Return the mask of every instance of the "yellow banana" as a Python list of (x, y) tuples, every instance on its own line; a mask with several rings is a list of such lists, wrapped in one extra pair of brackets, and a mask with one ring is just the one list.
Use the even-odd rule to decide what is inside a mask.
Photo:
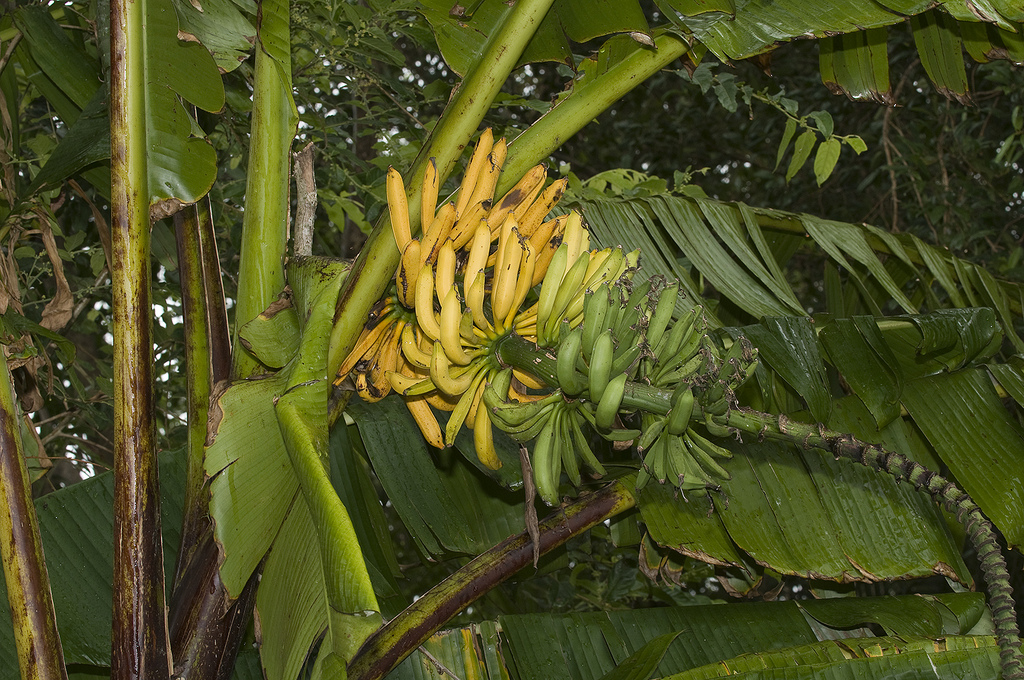
[(401, 341), (402, 354), (407, 362), (412, 365), (424, 369), (429, 369), (431, 355), (420, 348), (419, 343), (416, 341), (414, 328), (413, 324), (407, 324), (402, 332)]
[(466, 420), (471, 407), (482, 387), (487, 371), (480, 371), (474, 377), (468, 389), (463, 393), (451, 415), (445, 429), (445, 441), (449, 446), (454, 445), (455, 439)]
[(487, 408), (477, 408), (473, 424), (474, 444), (478, 458), (483, 465), (492, 470), (496, 470), (502, 467), (502, 462), (498, 457), (493, 442), (493, 436), (492, 427)]
[(487, 128), (481, 133), (468, 166), (464, 175), (459, 191), (459, 197), (456, 204), (456, 214), (461, 217), (465, 209), (471, 205), (470, 200), (483, 170), (493, 145), (493, 137), (491, 129)]
[(537, 379), (530, 374), (513, 368), (513, 377), (521, 383), (525, 387), (533, 389), (544, 389), (549, 387), (545, 383)]
[(399, 252), (403, 252), (412, 238), (409, 218), (407, 197), (402, 176), (395, 168), (389, 167), (386, 180), (386, 191), (392, 229)]
[(491, 239), (490, 231), (485, 224), (481, 222), (476, 229), (469, 249), (463, 276), (463, 290), (467, 292), (472, 287), (474, 279), (484, 270), (487, 264)]
[(424, 263), (430, 263), (435, 261), (441, 244), (447, 241), (455, 219), (455, 208), (449, 202), (438, 211), (437, 215), (421, 238), (421, 245), (420, 260)]
[(469, 205), (484, 201), (489, 202), (493, 200), (493, 196), (507, 153), (507, 142), (503, 138), (494, 143), (491, 152), (487, 157), (488, 163), (485, 163), (469, 201)]
[(540, 191), (546, 178), (546, 168), (542, 165), (537, 165), (532, 168), (498, 201), (494, 205), (488, 215), (488, 221), (493, 225), (498, 225), (510, 214), (519, 214), (526, 211)]
[(516, 286), (511, 306), (505, 317), (504, 324), (506, 328), (510, 327), (520, 308), (533, 286), (533, 276), (536, 265), (536, 252), (528, 240), (524, 240), (522, 244), (523, 252), (518, 274)]
[(454, 289), (455, 283), (457, 260), (454, 249), (450, 241), (445, 241), (438, 251), (437, 260), (435, 268), (435, 288), (438, 299), (443, 300), (447, 290)]
[(567, 244), (569, 250), (569, 254), (568, 262), (575, 263), (579, 255), (588, 249), (589, 243), (584, 240), (586, 230), (582, 226), (581, 214), (574, 210), (568, 214), (563, 237), (563, 243)]
[(426, 233), (431, 223), (434, 219), (439, 189), (439, 180), (435, 158), (431, 157), (428, 161), (424, 174), (421, 193), (421, 212), (420, 216), (422, 233)]
[(506, 328), (505, 321), (511, 311), (515, 311), (512, 307), (517, 288), (518, 278), (520, 271), (520, 264), (523, 258), (524, 249), (519, 239), (517, 230), (513, 226), (503, 246), (499, 240), (499, 249), (502, 253), (499, 264), (495, 265), (494, 276), (491, 293), (492, 315), (496, 331), (500, 334)]
[(484, 313), (485, 288), (486, 283), (485, 276), (482, 270), (474, 277), (470, 286), (466, 291), (466, 303), (472, 315), (475, 327), (486, 333), (492, 332), (492, 325), (486, 317)]
[(533, 286), (539, 285), (544, 279), (553, 257), (562, 241), (562, 237), (567, 216), (563, 216), (544, 223), (530, 238), (531, 243), (537, 251), (537, 261), (532, 282)]
[(386, 375), (394, 391), (404, 396), (420, 396), (428, 393), (436, 389), (430, 378), (411, 377), (397, 372), (386, 372)]
[(481, 369), (486, 368), (486, 364), (480, 363), (468, 366), (461, 370), (451, 371), (448, 359), (440, 342), (434, 344), (430, 369), (430, 380), (436, 388), (450, 396), (461, 396), (470, 386), (475, 376)]
[(568, 183), (568, 179), (560, 179), (549, 185), (523, 213), (516, 212), (520, 223), (521, 233), (525, 236), (531, 237), (563, 195)]
[(449, 239), (457, 251), (463, 248), (473, 237), (479, 225), (485, 222), (486, 214), (486, 209), (481, 202), (469, 207), (463, 215), (458, 218), (449, 235)]
[(424, 266), (420, 271), (419, 278), (417, 282), (414, 303), (417, 321), (422, 331), (433, 340), (437, 340), (440, 335), (440, 331), (437, 316), (434, 310), (434, 287), (432, 270), (431, 266)]
[(438, 423), (435, 416), (431, 410), (429, 405), (423, 397), (408, 399), (404, 400), (407, 408), (413, 417), (425, 439), (429, 445), (435, 448), (444, 448), (444, 439)]
[(462, 316), (462, 308), (455, 288), (451, 287), (443, 297), (440, 326), (440, 342), (448, 359), (453, 363), (460, 365), (468, 365), (473, 358), (463, 349), (460, 332)]
[(385, 372), (397, 370), (401, 343), (401, 334), (405, 325), (405, 321), (399, 321), (392, 325), (390, 333), (384, 339), (368, 374), (371, 384), (371, 391), (375, 392), (380, 395), (379, 399), (385, 397), (392, 389)]
[(416, 286), (421, 267), (419, 259), (420, 247), (419, 241), (410, 239), (404, 250), (396, 274), (396, 284), (398, 297), (401, 304), (407, 308), (412, 308), (414, 303)]

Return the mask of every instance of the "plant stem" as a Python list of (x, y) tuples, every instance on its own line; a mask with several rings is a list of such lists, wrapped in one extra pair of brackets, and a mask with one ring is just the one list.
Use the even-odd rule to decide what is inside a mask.
[(495, 194), (502, 196), (530, 167), (548, 157), (552, 152), (631, 90), (687, 52), (690, 46), (684, 39), (672, 33), (664, 33), (656, 37), (654, 48), (637, 44), (634, 52), (617, 62), (610, 68), (587, 81), (581, 86), (574, 86), (574, 91), (540, 118), (509, 145), (509, 154)]
[(16, 649), (22, 678), (33, 680), (66, 680), (67, 676), (61, 644), (56, 625), (56, 620), (35, 508), (33, 504), (13, 386), (7, 363), (6, 347), (0, 350), (0, 422), (0, 537), (0, 545)]
[(233, 338), (233, 377), (247, 378), (260, 370), (260, 364), (239, 342), (239, 328), (265, 310), (285, 288), (284, 261), (286, 253), (290, 155), (289, 150), (298, 120), (291, 97), (291, 78), (290, 51), (287, 38), (289, 22), (287, 1), (267, 0), (260, 5), (258, 34), (256, 48), (250, 153), (247, 178)]
[[(534, 557), (533, 541), (525, 531), (481, 554), (425, 594), (382, 628), (372, 634), (348, 664), (349, 680), (376, 680), (385, 676), (437, 630), (468, 605), (533, 561)], [(617, 479), (595, 493), (584, 496), (557, 510), (540, 523), (539, 552), (544, 554), (566, 542), (570, 538), (634, 506), (635, 498), (625, 484)]]
[(114, 537), (111, 677), (117, 680), (131, 678), (162, 679), (170, 676), (170, 654), (164, 605), (164, 575), (154, 426), (153, 361), (150, 250), (150, 196), (147, 163), (145, 17), (146, 3), (114, 0), (110, 3), (111, 65), (110, 122), (111, 126), (112, 306), (113, 310), (114, 412)]

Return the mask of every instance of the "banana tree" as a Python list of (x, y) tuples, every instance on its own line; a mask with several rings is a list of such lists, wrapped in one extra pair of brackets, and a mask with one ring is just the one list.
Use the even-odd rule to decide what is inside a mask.
[[(55, 607), (67, 662), (90, 674), (211, 677), (260, 672), (268, 678), (435, 673), (591, 677), (715, 677), (736, 672), (878, 675), (929, 669), (937, 674), (1021, 677), (1020, 644), (993, 523), (1010, 547), (1021, 545), (1022, 451), (1018, 423), (1006, 404), (1024, 399), (1018, 363), (1001, 360), (1004, 341), (1019, 352), (1020, 287), (924, 242), (861, 226), (712, 200), (696, 191), (613, 192), (548, 181), (538, 162), (646, 77), (680, 60), (692, 70), (710, 54), (723, 61), (747, 58), (799, 37), (819, 38), (823, 80), (852, 96), (889, 100), (886, 32), (908, 17), (927, 74), (948, 97), (968, 96), (962, 56), (1021, 59), (1021, 12), (1004, 2), (882, 8), (874, 3), (660, 3), (655, 23), (637, 4), (538, 0), (418, 5), (459, 84), (413, 161), (387, 174), (388, 208), (353, 264), (288, 254), (288, 155), (297, 127), (288, 5), (262, 2), (252, 24), (232, 2), (185, 6), (149, 0), (112, 8), (95, 64), (77, 58), (58, 9), (22, 8), (5, 21), (4, 93), (26, 77), (56, 109), (68, 132), (32, 179), (6, 174), (5, 230), (16, 236), (30, 216), (46, 218), (47, 191), (84, 172), (112, 207), (111, 270), (115, 319), (115, 475), (68, 491), (41, 530), (54, 580), (79, 576), (72, 566), (114, 547), (113, 572), (97, 571), (89, 586), (99, 600), (114, 601), (113, 619), (98, 626), (77, 621), (60, 586)], [(606, 521), (621, 545), (637, 545), (645, 572), (667, 579), (687, 560), (710, 564), (739, 593), (776, 574), (841, 585), (942, 574), (960, 589), (974, 584), (960, 547), (965, 535), (981, 562), (991, 597), (991, 615), (976, 594), (650, 609), (567, 616), (504, 616), (430, 637), (457, 613), (540, 556)], [(164, 462), (163, 513), (162, 545), (152, 435), (149, 220), (174, 213), (188, 371), (188, 440), (182, 459)], [(219, 110), (224, 96), (217, 73), (236, 67), (255, 36), (251, 131), (233, 332), (228, 332), (207, 194), (218, 168), (182, 101), (208, 111)], [(537, 60), (570, 61), (577, 75), (547, 113), (508, 143), (480, 134), (451, 204), (438, 198), (513, 69)], [(477, 555), (406, 608), (376, 479), (424, 558)], [(828, 261), (828, 309), (811, 319), (786, 277), (787, 262), (808, 238)], [(792, 173), (814, 155), (814, 173), (826, 178), (848, 138), (793, 123), (780, 144), (780, 159), (793, 142)], [(107, 492), (116, 500), (111, 534), (61, 541), (52, 534)], [(39, 344), (55, 334), (13, 305), (4, 319), (7, 337)], [(163, 627), (163, 557), (177, 542), (168, 632)], [(234, 659), (254, 605), (259, 657)], [(64, 666), (53, 634), (33, 629), (17, 640), (42, 639), (56, 669)], [(21, 433), (5, 418), (4, 453), (21, 464)], [(614, 247), (591, 250), (581, 213), (598, 242), (639, 248), (643, 261)], [(575, 62), (572, 44), (603, 40), (595, 55)], [(533, 488), (555, 513), (537, 522)], [(109, 58), (110, 99), (97, 83)], [(55, 564), (50, 546), (80, 557)], [(860, 638), (839, 642), (845, 630), (863, 627)], [(966, 529), (918, 490), (931, 493)], [(636, 184), (623, 172), (613, 186)]]

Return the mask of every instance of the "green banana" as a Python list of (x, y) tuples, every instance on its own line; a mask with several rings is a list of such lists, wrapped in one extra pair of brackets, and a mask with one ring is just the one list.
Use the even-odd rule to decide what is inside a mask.
[(680, 382), (673, 394), (671, 408), (667, 416), (667, 429), (670, 435), (679, 436), (687, 431), (693, 410), (695, 399), (691, 386), (684, 382)]
[(549, 264), (548, 269), (542, 282), (538, 300), (537, 324), (538, 344), (546, 346), (547, 335), (545, 331), (553, 309), (556, 296), (560, 288), (567, 267), (568, 245), (564, 243), (558, 247)]
[(635, 370), (638, 366), (640, 358), (643, 352), (643, 345), (636, 343), (626, 346), (623, 350), (623, 343), (620, 342), (618, 354), (614, 358), (611, 367), (611, 374), (624, 373), (635, 374)]
[(676, 484), (682, 491), (703, 490), (707, 488), (719, 488), (719, 486), (697, 462), (689, 453), (682, 437), (669, 437), (666, 443), (668, 451), (669, 466), (676, 478)]
[(513, 402), (507, 402), (503, 396), (497, 394), (492, 385), (485, 387), (483, 395), (484, 404), (491, 410), (491, 418), (495, 425), (504, 430), (520, 428), (523, 424), (535, 417), (548, 406), (556, 404), (562, 400), (562, 393), (557, 390), (541, 399), (525, 403)]
[(584, 320), (582, 327), (582, 344), (583, 356), (586, 361), (590, 360), (594, 345), (599, 335), (606, 329), (605, 320), (609, 310), (609, 294), (608, 285), (604, 283), (592, 292), (588, 292), (585, 303)]
[(589, 396), (592, 401), (600, 401), (611, 375), (611, 369), (614, 358), (614, 344), (610, 330), (606, 330), (598, 338), (595, 344), (590, 363), (588, 377)]
[[(649, 318), (647, 328), (647, 343), (652, 350), (658, 346), (670, 322), (675, 309), (675, 305), (679, 286), (678, 282), (673, 282), (660, 291)], [(650, 297), (648, 302), (654, 302)]]
[(513, 375), (511, 366), (497, 373), (489, 382), (485, 390), (490, 388), (499, 396), (501, 401), (505, 401), (509, 392)]
[(637, 449), (641, 454), (648, 449), (655, 440), (659, 437), (666, 426), (666, 418), (645, 413), (642, 418), (642, 433), (637, 443)]
[(558, 430), (558, 440), (557, 445), (559, 446), (562, 466), (574, 487), (578, 487), (581, 479), (577, 456), (571, 432), (571, 421), (574, 415), (563, 407), (557, 417), (559, 421)]
[(617, 414), (623, 398), (626, 383), (628, 376), (624, 372), (609, 380), (602, 394), (595, 413), (595, 421), (598, 428), (604, 430), (613, 428)]
[[(617, 442), (632, 441), (638, 438), (642, 434), (642, 430), (632, 429), (616, 429), (606, 432), (598, 430), (598, 434), (607, 441)], [(578, 410), (596, 431), (597, 427), (594, 414), (588, 406), (593, 406), (593, 402), (582, 402)]]
[[(703, 438), (697, 439), (694, 432), (687, 432), (682, 437), (690, 454), (701, 468), (711, 477), (726, 480), (731, 479), (731, 475), (715, 460), (715, 456), (721, 456), (723, 449)], [(710, 451), (719, 450), (714, 454)]]
[(589, 251), (584, 251), (567, 270), (558, 289), (554, 294), (554, 299), (552, 303), (550, 314), (545, 323), (546, 337), (549, 343), (553, 341), (559, 326), (565, 318), (570, 318), (566, 313), (566, 308), (576, 293), (580, 293), (582, 281), (589, 263)]
[(579, 395), (587, 386), (587, 377), (577, 370), (577, 361), (582, 354), (582, 346), (584, 330), (578, 327), (568, 333), (559, 344), (556, 356), (556, 375), (562, 391), (569, 396)]
[(583, 417), (578, 408), (568, 414), (570, 435), (576, 452), (588, 467), (596, 473), (602, 476), (606, 474), (606, 470), (594, 454), (581, 427), (581, 420)]
[(534, 479), (539, 494), (546, 504), (552, 506), (558, 503), (558, 479), (560, 475), (561, 465), (560, 453), (555, 450), (557, 437), (558, 415), (557, 410), (553, 417), (548, 420), (538, 436), (534, 446), (532, 460)]

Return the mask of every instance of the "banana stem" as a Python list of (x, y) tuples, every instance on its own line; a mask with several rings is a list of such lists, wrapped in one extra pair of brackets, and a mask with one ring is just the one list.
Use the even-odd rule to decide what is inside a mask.
[[(917, 489), (927, 491), (937, 502), (956, 515), (977, 554), (988, 587), (993, 619), (1000, 651), (1003, 679), (1024, 679), (1024, 664), (1009, 577), (993, 526), (969, 495), (952, 482), (898, 453), (856, 440), (853, 436), (827, 429), (823, 426), (790, 420), (784, 415), (774, 415), (738, 407), (712, 417), (714, 423), (745, 433), (829, 452), (837, 458), (843, 457), (892, 476), (897, 481), (908, 479)], [(511, 334), (496, 344), (496, 354), (500, 362), (530, 373), (547, 384), (558, 386), (554, 351), (540, 349), (523, 338)], [(628, 382), (625, 389), (621, 408), (664, 415), (670, 411), (673, 390), (664, 390), (640, 383)]]
[[(533, 542), (527, 532), (523, 532), (481, 554), (425, 594), (396, 617), (369, 637), (348, 665), (348, 679), (353, 680), (376, 680), (383, 677), (457, 613), (534, 560)], [(617, 479), (595, 493), (584, 496), (547, 517), (539, 526), (539, 552), (544, 554), (561, 545), (570, 538), (635, 506), (635, 497), (624, 483)]]

